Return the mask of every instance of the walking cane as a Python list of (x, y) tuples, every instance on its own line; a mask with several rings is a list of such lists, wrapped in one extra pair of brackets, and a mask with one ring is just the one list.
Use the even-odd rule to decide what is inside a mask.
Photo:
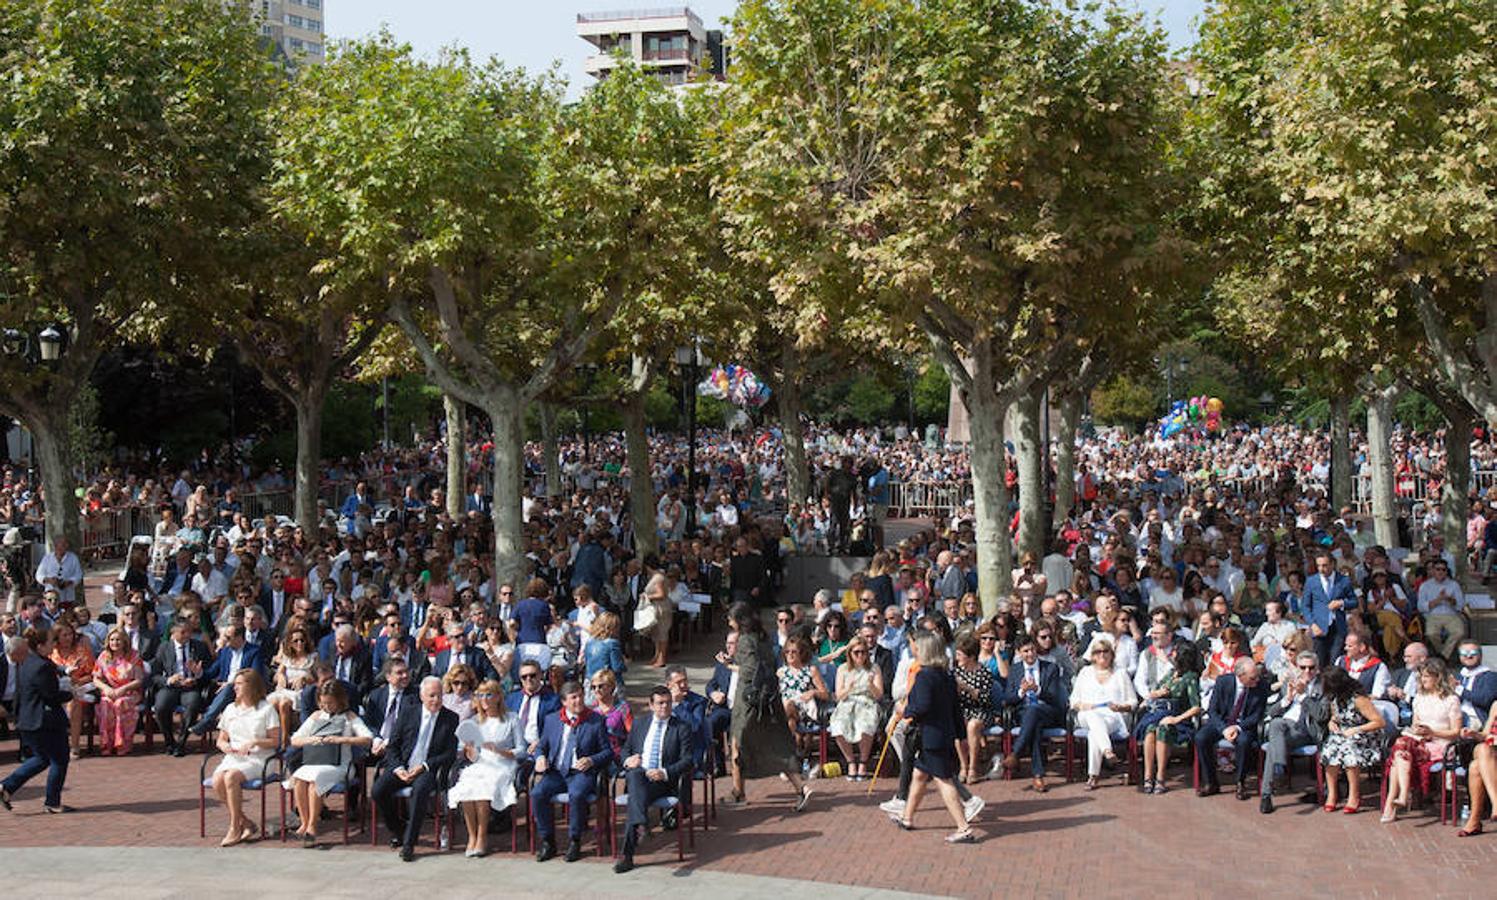
[(900, 720), (895, 720), (894, 724), (888, 729), (885, 743), (882, 748), (877, 760), (874, 771), (867, 790), (865, 794), (871, 796), (884, 760), (892, 740), (892, 736)]

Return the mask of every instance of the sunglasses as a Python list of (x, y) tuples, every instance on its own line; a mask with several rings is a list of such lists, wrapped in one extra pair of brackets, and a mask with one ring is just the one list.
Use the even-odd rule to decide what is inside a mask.
[(1316, 667), (1312, 664), (1301, 664), (1296, 667), (1302, 671), (1313, 671)]
[(488, 699), (497, 696), (497, 694), (490, 692), (483, 692), (479, 693), (475, 693), (475, 697), (479, 699)]
[(990, 635), (979, 636), (979, 641), (995, 641), (997, 636)]
[(519, 677), (523, 680), (539, 679), (541, 677), (539, 673), (521, 673)]

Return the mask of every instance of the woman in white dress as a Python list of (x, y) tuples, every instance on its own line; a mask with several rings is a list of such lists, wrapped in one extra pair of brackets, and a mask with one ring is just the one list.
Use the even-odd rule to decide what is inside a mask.
[(847, 661), (836, 671), (836, 703), (829, 722), (829, 734), (835, 738), (845, 759), (849, 761), (848, 778), (862, 781), (866, 776), (866, 766), (879, 725), (879, 702), (884, 692), (880, 670), (872, 665), (869, 648), (860, 635), (848, 644)]
[(232, 846), (254, 836), (257, 826), (246, 818), (243, 809), (243, 784), (262, 777), (266, 763), (280, 743), (279, 719), (274, 707), (266, 701), (266, 687), (260, 675), (254, 669), (242, 669), (233, 678), (235, 699), (220, 717), (217, 745), (224, 757), (212, 774), (211, 782), (215, 796), (228, 808), (230, 815), (229, 828), (220, 846)]
[(515, 758), (518, 731), (516, 718), (507, 710), (501, 685), (495, 680), (486, 680), (474, 694), (476, 716), (460, 723), (456, 733), (462, 752), (471, 763), (461, 771), (456, 783), (447, 791), (451, 808), (461, 808), (468, 835), (465, 857), (474, 858), (486, 855), (490, 810), (503, 811), (516, 803), (515, 779), (517, 766)]
[(324, 795), (345, 778), (355, 747), (370, 747), (373, 734), (357, 715), (349, 710), (347, 692), (342, 682), (332, 679), (318, 688), (319, 708), (304, 721), (290, 740), (291, 747), (303, 749), (302, 763), (285, 781), (285, 788), (293, 792), (295, 806), (301, 821), (296, 834), (307, 848), (316, 847), (317, 827), (322, 810)]
[(1115, 665), (1115, 645), (1109, 637), (1100, 634), (1093, 638), (1085, 657), (1089, 664), (1077, 674), (1071, 696), (1071, 708), (1077, 712), (1077, 725), (1087, 729), (1088, 769), (1087, 790), (1095, 790), (1104, 759), (1115, 764), (1117, 760), (1112, 748), (1112, 738), (1116, 735), (1127, 736), (1129, 729), (1127, 715), (1136, 707), (1138, 698), (1132, 682), (1125, 671)]
[(283, 735), (290, 731), (291, 723), (300, 702), (301, 691), (315, 680), (311, 669), (317, 660), (314, 644), (305, 630), (297, 629), (289, 632), (281, 649), (273, 662), (275, 669), (274, 682), (277, 689), (266, 698), (276, 708)]

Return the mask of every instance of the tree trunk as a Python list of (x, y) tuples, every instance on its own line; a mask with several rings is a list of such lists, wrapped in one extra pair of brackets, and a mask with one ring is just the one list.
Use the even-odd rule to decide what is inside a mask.
[(787, 489), (787, 503), (805, 503), (811, 494), (809, 467), (805, 450), (804, 431), (800, 417), (803, 407), (799, 380), (801, 376), (800, 354), (791, 341), (787, 341), (782, 358), (782, 370), (778, 403), (782, 433)]
[(997, 613), (1000, 602), (1010, 594), (1012, 583), (1012, 555), (1008, 529), (1008, 491), (1004, 480), (1006, 463), (1002, 432), (1003, 410), (994, 394), (990, 372), (986, 378), (974, 377), (974, 388), (963, 398), (969, 417), (971, 463), (974, 499), (975, 537), (979, 594), (985, 617), (989, 617)]
[(1035, 553), (1037, 559), (1045, 555), (1044, 546), (1047, 523), (1044, 517), (1045, 490), (1044, 479), (1045, 459), (1040, 419), (1043, 388), (1038, 385), (1015, 400), (1011, 408), (1011, 421), (1015, 429), (1014, 439), (1018, 464), (1018, 483), (1020, 510), (1018, 544), (1019, 554)]
[(65, 405), (53, 416), (24, 416), (21, 421), (31, 434), (45, 500), (44, 530), (47, 547), (52, 548), (59, 537), (66, 537), (71, 547), (82, 556), (82, 543), (76, 485)]
[(494, 453), (492, 497), (495, 549), (495, 574), (500, 584), (507, 583), (521, 589), (527, 572), (523, 523), (523, 504), (522, 483), (524, 471), (524, 410), (517, 393), (511, 389), (503, 389), (486, 408), (493, 423)]
[(1393, 403), (1397, 393), (1393, 388), (1379, 388), (1368, 393), (1367, 434), (1372, 475), (1371, 497), (1375, 540), (1389, 550), (1399, 546), (1393, 465), (1390, 450)]
[(537, 405), (541, 427), (544, 459), (545, 496), (549, 498), (560, 496), (563, 492), (561, 469), (559, 461), (559, 438), (556, 430), (554, 413), (552, 405), (540, 401)]
[(1332, 512), (1338, 515), (1342, 508), (1353, 504), (1353, 481), (1355, 474), (1352, 469), (1352, 458), (1350, 444), (1350, 397), (1342, 392), (1332, 396), (1330, 403), (1331, 466), (1330, 489)]
[[(466, 415), (465, 405), (450, 394), (444, 393), (443, 400), (446, 423), (446, 505), (449, 515), (457, 521), (464, 517), (466, 487), (465, 431)], [(497, 495), (493, 500), (497, 506)]]
[(1441, 529), (1445, 539), (1445, 546), (1455, 561), (1455, 570), (1452, 574), (1459, 583), (1465, 578), (1468, 559), (1466, 531), (1470, 508), (1469, 495), (1472, 473), (1471, 467), (1470, 438), (1475, 419), (1474, 411), (1465, 402), (1455, 401), (1443, 405), (1448, 425), (1445, 433), (1446, 473), (1441, 493)]
[(629, 490), (629, 501), (633, 527), (636, 553), (644, 559), (659, 552), (655, 522), (655, 501), (649, 452), (643, 392), (626, 391), (622, 406), (626, 443), (626, 461), (630, 473)]
[(321, 432), (325, 401), (328, 384), (319, 381), (303, 389), (293, 400), (297, 426), (297, 440), (293, 505), (295, 521), (311, 541), (316, 540), (319, 532), (318, 502), (320, 485)]
[(1052, 517), (1052, 534), (1058, 534), (1075, 507), (1076, 502), (1075, 481), (1075, 441), (1081, 415), (1083, 395), (1082, 390), (1065, 390), (1057, 396), (1057, 405), (1059, 434), (1055, 436), (1056, 482), (1055, 490), (1056, 500)]

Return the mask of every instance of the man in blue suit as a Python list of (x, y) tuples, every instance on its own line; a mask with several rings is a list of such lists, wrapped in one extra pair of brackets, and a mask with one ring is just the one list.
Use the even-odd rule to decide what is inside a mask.
[(1233, 675), (1222, 675), (1216, 679), (1206, 719), (1194, 736), (1197, 757), (1204, 777), (1198, 788), (1199, 796), (1210, 796), (1220, 792), (1215, 751), (1219, 741), (1226, 740), (1234, 745), (1236, 768), (1236, 795), (1239, 800), (1249, 799), (1251, 795), (1247, 787), (1248, 768), (1247, 761), (1248, 752), (1258, 741), (1258, 729), (1267, 705), (1268, 688), (1262, 684), (1258, 665), (1251, 657), (1242, 657), (1235, 662)]
[(603, 719), (585, 708), (582, 685), (569, 681), (562, 689), (562, 709), (556, 716), (546, 719), (540, 741), (534, 754), (534, 770), (540, 779), (531, 790), (532, 810), (539, 841), (536, 860), (543, 863), (556, 855), (553, 799), (564, 793), (569, 797), (569, 842), (565, 860), (571, 863), (581, 858), (581, 838), (587, 824), (588, 808), (598, 798), (600, 778), (606, 777), (606, 767), (614, 756)]
[(1358, 609), (1358, 602), (1350, 579), (1336, 571), (1329, 553), (1320, 553), (1316, 559), (1317, 572), (1306, 578), (1305, 599), (1308, 609), (1307, 617), (1310, 627), (1313, 646), (1322, 668), (1329, 666), (1333, 658), (1341, 654), (1343, 642), (1347, 633), (1347, 611)]
[(650, 694), (650, 716), (636, 722), (629, 735), (624, 753), (623, 767), (628, 796), (622, 856), (613, 869), (616, 873), (623, 874), (633, 869), (639, 831), (648, 824), (648, 810), (651, 804), (665, 797), (679, 796), (683, 780), (691, 777), (693, 739), (686, 721), (673, 713), (672, 689), (656, 686)]
[(671, 701), (671, 715), (684, 723), (691, 740), (690, 750), (692, 762), (700, 768), (706, 760), (706, 752), (712, 741), (709, 707), (707, 698), (690, 690), (688, 674), (684, 666), (673, 664), (665, 668), (665, 678)]
[(243, 625), (231, 624), (224, 631), (225, 644), (205, 674), (210, 681), (218, 685), (217, 692), (199, 721), (190, 727), (189, 731), (194, 734), (202, 734), (214, 727), (219, 716), (234, 699), (233, 679), (238, 672), (244, 669), (254, 669), (263, 679), (267, 678), (265, 664), (259, 646), (247, 642)]
[(1043, 730), (1058, 727), (1063, 723), (1067, 703), (1066, 690), (1059, 666), (1048, 660), (1040, 658), (1037, 645), (1032, 637), (1026, 636), (1019, 640), (1005, 691), (1005, 704), (1018, 707), (1019, 732), (1014, 741), (1012, 751), (1003, 758), (1002, 765), (1011, 771), (1017, 768), (1019, 753), (1030, 753), (1035, 790), (1042, 793), (1048, 790), (1044, 780)]

